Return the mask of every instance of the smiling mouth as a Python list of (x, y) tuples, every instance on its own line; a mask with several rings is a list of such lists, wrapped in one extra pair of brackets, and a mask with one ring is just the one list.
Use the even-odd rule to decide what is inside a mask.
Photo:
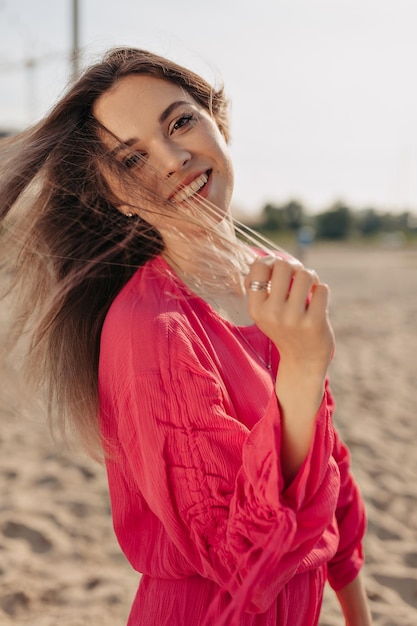
[(171, 198), (172, 202), (182, 202), (188, 199), (199, 192), (207, 183), (212, 170), (208, 170), (208, 171), (202, 174), (188, 185), (185, 186), (177, 193)]

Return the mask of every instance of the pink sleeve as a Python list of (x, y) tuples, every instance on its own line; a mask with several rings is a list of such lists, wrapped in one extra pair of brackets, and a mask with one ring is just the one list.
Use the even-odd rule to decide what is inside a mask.
[(149, 507), (161, 521), (170, 538), (194, 571), (228, 590), (241, 610), (263, 612), (268, 608), (283, 587), (306, 561), (306, 569), (314, 567), (314, 559), (320, 557), (313, 550), (333, 519), (339, 490), (339, 472), (333, 457), (334, 433), (326, 394), (317, 416), (313, 441), (307, 458), (291, 486), (284, 491), (280, 468), (280, 418), (276, 396), (272, 396), (264, 416), (250, 432), (239, 422), (226, 413), (221, 388), (214, 376), (180, 367), (171, 367), (162, 372), (140, 373), (128, 385), (118, 414), (122, 415), (118, 435), (128, 460), (132, 476)]
[(333, 589), (338, 590), (350, 583), (357, 575), (363, 564), (364, 559), (363, 555), (362, 542), (366, 527), (366, 519), (363, 500), (356, 484), (350, 472), (350, 456), (349, 452), (335, 431), (335, 441), (333, 455), (339, 466), (341, 485), (336, 514), (340, 538), (337, 552), (328, 565), (328, 576), (329, 582)]

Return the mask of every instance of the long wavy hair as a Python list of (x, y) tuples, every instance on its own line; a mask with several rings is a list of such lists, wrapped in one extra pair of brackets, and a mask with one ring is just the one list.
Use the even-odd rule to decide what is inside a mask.
[(92, 114), (94, 103), (123, 77), (133, 74), (147, 74), (173, 82), (185, 90), (212, 115), (225, 139), (229, 139), (226, 98), (222, 87), (215, 88), (193, 72), (155, 54), (138, 49), (121, 48), (109, 51), (102, 61), (87, 69), (41, 122), (17, 136), (0, 142), (0, 168), (1, 264), (3, 278), (9, 277), (8, 295), (13, 297), (13, 333), (6, 338), (26, 338), (25, 369), (32, 381), (46, 392), (49, 417), (65, 431), (70, 424), (89, 452), (95, 456), (100, 448), (98, 418), (98, 367), (100, 335), (104, 318), (115, 296), (138, 268), (164, 249), (164, 242), (159, 232), (142, 218), (128, 220), (117, 208), (121, 202), (109, 185), (106, 169), (118, 167), (117, 176), (126, 176), (119, 165), (109, 161), (100, 126)]

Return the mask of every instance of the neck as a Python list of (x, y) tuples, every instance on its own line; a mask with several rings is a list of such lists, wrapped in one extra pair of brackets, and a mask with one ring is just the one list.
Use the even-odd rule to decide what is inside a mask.
[(210, 292), (215, 288), (216, 293), (224, 290), (224, 287), (238, 293), (242, 293), (242, 274), (240, 265), (238, 261), (238, 251), (237, 242), (232, 222), (228, 219), (224, 219), (213, 229), (202, 230), (198, 233), (186, 233), (175, 231), (162, 233), (165, 244), (165, 250), (162, 254), (167, 262), (182, 279), (194, 289), (199, 284), (199, 290)]
[(247, 312), (246, 294), (243, 279), (247, 262), (246, 255), (243, 248), (237, 243), (233, 229), (230, 224), (226, 223), (219, 234), (213, 232), (187, 240), (185, 236), (176, 237), (171, 233), (165, 238), (166, 248), (162, 255), (178, 276), (186, 283), (188, 287), (203, 299), (224, 318), (237, 325), (249, 325), (253, 323)]

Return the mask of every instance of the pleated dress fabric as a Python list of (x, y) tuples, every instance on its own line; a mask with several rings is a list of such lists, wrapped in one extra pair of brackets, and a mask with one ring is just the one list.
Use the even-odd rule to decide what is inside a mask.
[(270, 342), (256, 326), (236, 327), (220, 316), (177, 277), (162, 257), (157, 257), (138, 270), (115, 299), (107, 315), (101, 337), (99, 372), (100, 423), (107, 454), (106, 462), (114, 527), (120, 546), (134, 569), (142, 574), (127, 626), (315, 626), (318, 622), (325, 580), (337, 590), (354, 579), (363, 564), (362, 541), (365, 528), (365, 514), (360, 493), (351, 475), (349, 453), (336, 432), (332, 419), (334, 404), (328, 387), (317, 415), (313, 439), (308, 455), (293, 482), (285, 489), (279, 459), (281, 428), (279, 407), (273, 387), (280, 357), (274, 348), (271, 371), (266, 367), (270, 354)]

